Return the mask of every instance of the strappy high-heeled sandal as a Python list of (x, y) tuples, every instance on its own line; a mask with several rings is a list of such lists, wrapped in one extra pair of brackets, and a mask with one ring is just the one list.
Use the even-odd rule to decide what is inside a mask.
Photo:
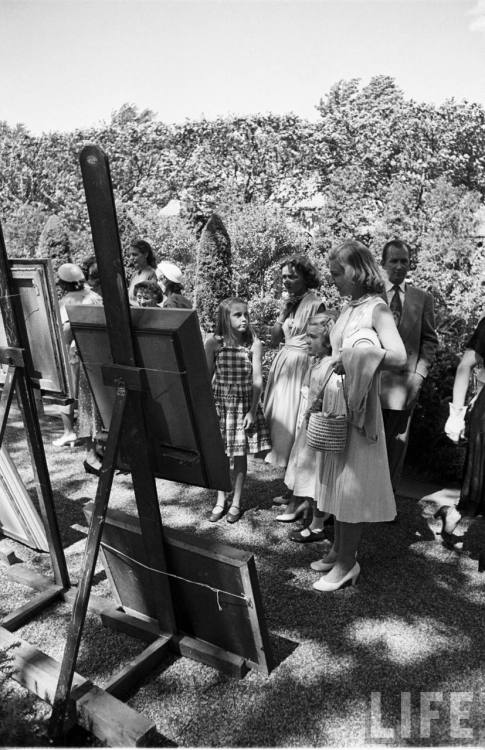
[(441, 506), (434, 515), (434, 518), (441, 520), (442, 524), (441, 530), (439, 533), (442, 535), (451, 535), (454, 531), (461, 519), (461, 515), (455, 506)]

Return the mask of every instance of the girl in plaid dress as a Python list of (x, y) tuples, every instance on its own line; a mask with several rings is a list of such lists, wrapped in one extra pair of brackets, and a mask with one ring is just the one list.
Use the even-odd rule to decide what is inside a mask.
[[(213, 392), (226, 454), (234, 463), (234, 495), (225, 520), (234, 524), (241, 516), (240, 504), (242, 491), (247, 472), (247, 454), (255, 454), (267, 451), (271, 448), (269, 433), (264, 417), (260, 400), (262, 385), (261, 360), (262, 356), (262, 343), (255, 336), (250, 326), (247, 304), (244, 300), (235, 297), (224, 300), (219, 306), (216, 330), (204, 343), (208, 367), (213, 380)], [(224, 515), (226, 508), (226, 494), (219, 490), (216, 503), (209, 520), (215, 522)]]

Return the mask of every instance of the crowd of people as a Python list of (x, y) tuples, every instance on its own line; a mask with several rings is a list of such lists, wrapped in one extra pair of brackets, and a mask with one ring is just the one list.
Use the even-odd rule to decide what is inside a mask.
[[(219, 305), (214, 332), (205, 338), (204, 346), (225, 453), (233, 468), (233, 492), (219, 492), (208, 520), (235, 523), (241, 518), (248, 455), (258, 456), (284, 472), (284, 487), (273, 503), (281, 508), (274, 521), (291, 523), (303, 517), (303, 526), (292, 531), (290, 538), (299, 544), (323, 540), (326, 525), (333, 524), (333, 545), (325, 557), (312, 561), (311, 568), (322, 575), (312, 584), (317, 591), (328, 592), (356, 582), (361, 571), (357, 552), (366, 523), (393, 522), (397, 515), (395, 499), (407, 448), (412, 415), (438, 347), (432, 295), (406, 281), (410, 266), (410, 251), (406, 243), (394, 238), (384, 245), (380, 267), (371, 252), (362, 243), (348, 239), (328, 254), (328, 272), (343, 301), (340, 311), (326, 309), (319, 270), (304, 255), (293, 255), (281, 264), (281, 279), (284, 290), (279, 314), (272, 329), (270, 346), (278, 348), (264, 388), (262, 372), (263, 345), (250, 322), (247, 301), (233, 296)], [(453, 441), (468, 440), (460, 505), (440, 508), (436, 514), (443, 522), (442, 534), (451, 536), (463, 515), (480, 514), (485, 511), (485, 366), (485, 318), (468, 342), (457, 371), (446, 433)], [(78, 433), (74, 431), (72, 407), (63, 410), (64, 435), (53, 443), (60, 447), (83, 436), (87, 443), (85, 470), (99, 474), (102, 459), (95, 451), (95, 437), (101, 422), (72, 342), (66, 310), (68, 304), (102, 304), (94, 257), (83, 268), (67, 263), (58, 270), (61, 315), (75, 380), (79, 385)], [(135, 270), (129, 282), (128, 295), (132, 306), (191, 309), (191, 301), (183, 295), (183, 272), (169, 260), (157, 264), (150, 244), (142, 240), (133, 243), (131, 255)], [(476, 395), (467, 406), (466, 399), (473, 373)]]
[[(77, 423), (74, 422), (75, 402), (58, 408), (63, 427), (63, 434), (52, 442), (55, 447), (72, 446), (78, 442), (86, 445), (86, 453), (83, 466), (86, 472), (96, 475), (100, 475), (103, 453), (103, 427), (101, 418), (79, 358), (71, 331), (67, 309), (70, 305), (102, 305), (102, 297), (96, 257), (92, 255), (86, 258), (82, 264), (64, 263), (58, 267), (56, 282), (58, 288), (60, 317), (63, 336), (68, 352), (73, 394), (78, 404)], [(153, 249), (146, 240), (135, 240), (131, 246), (129, 256), (133, 270), (130, 277), (127, 291), (129, 303), (132, 307), (192, 308), (191, 301), (182, 294), (184, 283), (183, 273), (178, 266), (167, 260), (157, 263)]]

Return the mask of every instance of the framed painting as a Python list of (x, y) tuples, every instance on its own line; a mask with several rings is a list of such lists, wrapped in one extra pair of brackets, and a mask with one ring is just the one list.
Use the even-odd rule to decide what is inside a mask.
[[(11, 259), (10, 264), (14, 285), (20, 296), (32, 358), (34, 371), (30, 376), (34, 386), (40, 388), (42, 393), (62, 402), (73, 400), (73, 388), (67, 350), (62, 334), (57, 292), (50, 259)], [(2, 316), (0, 316), (0, 346), (7, 346), (6, 334)], [(0, 384), (4, 384), (7, 367), (0, 365)]]
[[(144, 413), (149, 441), (151, 465), (155, 476), (179, 482), (222, 490), (230, 490), (229, 462), (225, 454), (209, 377), (197, 314), (190, 310), (150, 308), (133, 308), (131, 312), (132, 326), (137, 366), (144, 370), (146, 384), (143, 399)], [(102, 366), (112, 364), (104, 311), (101, 306), (85, 306), (67, 307), (72, 330), (85, 371), (105, 429), (109, 429), (115, 396), (115, 388), (104, 383)]]
[[(161, 579), (168, 576), (178, 633), (200, 640), (226, 652), (243, 658), (248, 668), (268, 675), (274, 664), (262, 603), (255, 563), (253, 555), (230, 546), (177, 530), (164, 527), (163, 538), (167, 569), (159, 574)], [(138, 519), (122, 511), (108, 509), (101, 544), (106, 572), (116, 600), (124, 613), (140, 619), (157, 623), (157, 598), (163, 606), (162, 588), (155, 587), (147, 569), (147, 557)], [(84, 507), (85, 516), (90, 520), (93, 508), (91, 503)]]

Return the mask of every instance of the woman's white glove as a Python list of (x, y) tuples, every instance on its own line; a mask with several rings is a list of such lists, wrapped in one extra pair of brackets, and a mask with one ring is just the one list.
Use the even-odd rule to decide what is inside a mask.
[(460, 407), (456, 407), (450, 402), (449, 407), (450, 413), (444, 428), (445, 433), (449, 439), (455, 443), (458, 443), (461, 438), (463, 440), (465, 428), (465, 415), (467, 408), (466, 406)]

